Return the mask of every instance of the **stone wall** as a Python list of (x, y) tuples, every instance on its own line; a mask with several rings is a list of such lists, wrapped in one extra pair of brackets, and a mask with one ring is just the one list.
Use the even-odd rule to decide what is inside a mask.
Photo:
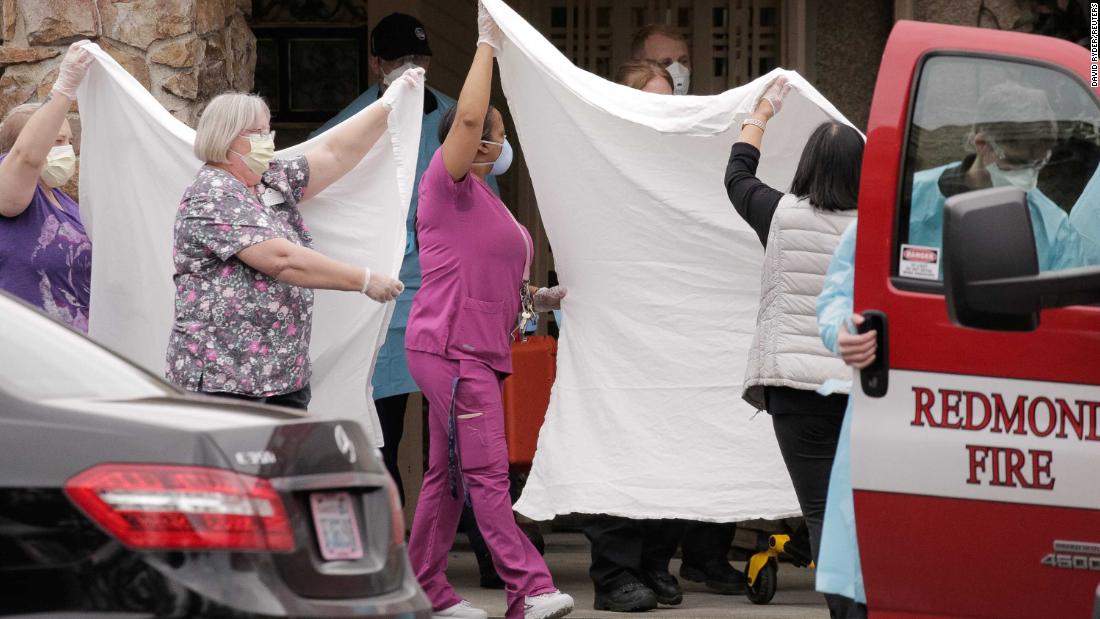
[(815, 86), (860, 130), (866, 129), (872, 95), (885, 44), (894, 22), (894, 8), (882, 2), (867, 2), (860, 0), (837, 0), (829, 2), (818, 2), (814, 20), (815, 30), (810, 62), (814, 63)]
[(1022, 13), (1016, 0), (985, 0), (984, 4), (979, 0), (918, 0), (907, 2), (869, 2), (865, 0), (819, 0), (811, 4), (815, 10), (810, 48), (811, 60), (814, 65), (815, 86), (831, 101), (860, 129), (865, 129), (878, 70), (889, 34), (896, 20), (903, 19), (956, 25), (1009, 28), (1021, 18)]
[(1023, 15), (1020, 4), (1017, 0), (955, 0), (921, 0), (912, 3), (912, 14), (909, 18), (914, 20), (973, 27), (977, 26), (991, 28), (1010, 29)]
[(0, 0), (0, 116), (16, 105), (42, 99), (52, 86), (62, 56), (69, 44), (84, 37), (98, 43), (179, 119), (192, 126), (208, 98), (225, 90), (252, 90), (256, 58), (255, 38), (246, 21), (251, 11), (251, 0)]

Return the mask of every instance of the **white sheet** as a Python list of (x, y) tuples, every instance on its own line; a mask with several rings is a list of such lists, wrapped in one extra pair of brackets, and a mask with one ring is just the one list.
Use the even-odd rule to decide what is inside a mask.
[[(80, 196), (83, 218), (94, 243), (89, 334), (154, 373), (163, 377), (167, 341), (173, 318), (172, 250), (174, 217), (183, 192), (202, 164), (192, 153), (194, 131), (176, 119), (104, 51), (93, 45), (94, 63), (78, 94), (82, 120)], [(388, 130), (354, 171), (302, 205), (302, 213), (315, 238), (315, 249), (327, 255), (397, 277), (405, 245), (405, 219), (413, 188), (421, 125), (423, 87), (402, 96), (389, 114)], [(380, 447), (382, 438), (370, 391), (369, 375), (392, 309), (356, 293), (317, 291), (310, 353), (313, 364), (311, 414), (360, 420)], [(277, 153), (279, 158), (298, 156), (324, 137), (320, 137)]]
[[(529, 168), (561, 283), (568, 287), (558, 359), (558, 375), (530, 477), (516, 510), (539, 521), (564, 513), (600, 513), (639, 518), (683, 518), (707, 521), (729, 521), (797, 515), (798, 506), (774, 437), (770, 416), (756, 412), (740, 398), (745, 362), (755, 325), (762, 251), (758, 238), (731, 207), (722, 182), (729, 151), (753, 102), (780, 70), (733, 90), (711, 97), (654, 95), (615, 84), (577, 68), (501, 0), (483, 0), (506, 36), (499, 62), (503, 86)], [(807, 137), (818, 124), (830, 118), (848, 121), (802, 77), (786, 71), (796, 90), (767, 130), (759, 176), (775, 188), (787, 189)]]

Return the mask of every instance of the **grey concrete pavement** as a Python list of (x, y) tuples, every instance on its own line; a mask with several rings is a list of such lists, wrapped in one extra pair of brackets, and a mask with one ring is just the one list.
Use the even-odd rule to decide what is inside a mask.
[[(664, 607), (642, 614), (620, 614), (593, 610), (594, 591), (587, 574), (590, 556), (588, 543), (581, 534), (554, 533), (546, 536), (547, 548), (545, 557), (559, 589), (573, 596), (576, 602), (576, 609), (570, 617), (574, 619), (628, 619), (632, 617), (660, 618), (723, 619), (758, 618), (779, 619), (828, 619), (828, 613), (822, 596), (813, 589), (813, 571), (780, 564), (777, 593), (769, 605), (754, 605), (744, 596), (723, 596), (704, 592), (703, 586), (684, 582), (685, 594), (683, 603), (676, 607)], [(475, 606), (486, 610), (491, 618), (503, 617), (505, 606), (505, 592), (479, 589), (478, 569), (473, 553), (462, 545), (450, 554), (448, 576), (460, 594)], [(679, 569), (680, 559), (673, 559), (671, 571), (675, 575)], [(745, 566), (737, 562), (738, 570)]]

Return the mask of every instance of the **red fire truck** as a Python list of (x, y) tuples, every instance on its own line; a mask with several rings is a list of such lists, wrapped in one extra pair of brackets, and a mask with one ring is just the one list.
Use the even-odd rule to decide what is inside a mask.
[[(1100, 304), (1100, 268), (1064, 257), (1100, 240), (1100, 114), (1095, 56), (1081, 46), (1047, 37), (900, 21), (891, 35), (882, 60), (870, 113), (860, 195), (854, 310), (880, 312), (879, 358), (853, 389), (852, 476), (862, 566), (871, 617), (997, 617), (1087, 618), (1094, 615), (1100, 578)], [(969, 191), (967, 175), (979, 178), (991, 151), (997, 159), (987, 174), (1007, 177), (1026, 190), (1003, 188)]]

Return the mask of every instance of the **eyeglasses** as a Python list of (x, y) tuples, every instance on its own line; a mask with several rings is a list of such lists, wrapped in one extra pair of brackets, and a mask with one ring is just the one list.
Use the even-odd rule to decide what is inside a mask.
[(239, 136), (249, 138), (250, 140), (254, 139), (265, 140), (269, 139), (273, 141), (275, 137), (275, 131), (265, 132), (262, 130), (248, 130), (240, 133)]
[(1003, 170), (1013, 170), (1029, 168), (1040, 169), (1049, 163), (1053, 152), (1049, 148), (1043, 156), (1035, 159), (1026, 159), (1014, 156), (1007, 155), (1003, 149), (997, 144), (991, 140), (988, 141), (998, 159), (997, 165)]

